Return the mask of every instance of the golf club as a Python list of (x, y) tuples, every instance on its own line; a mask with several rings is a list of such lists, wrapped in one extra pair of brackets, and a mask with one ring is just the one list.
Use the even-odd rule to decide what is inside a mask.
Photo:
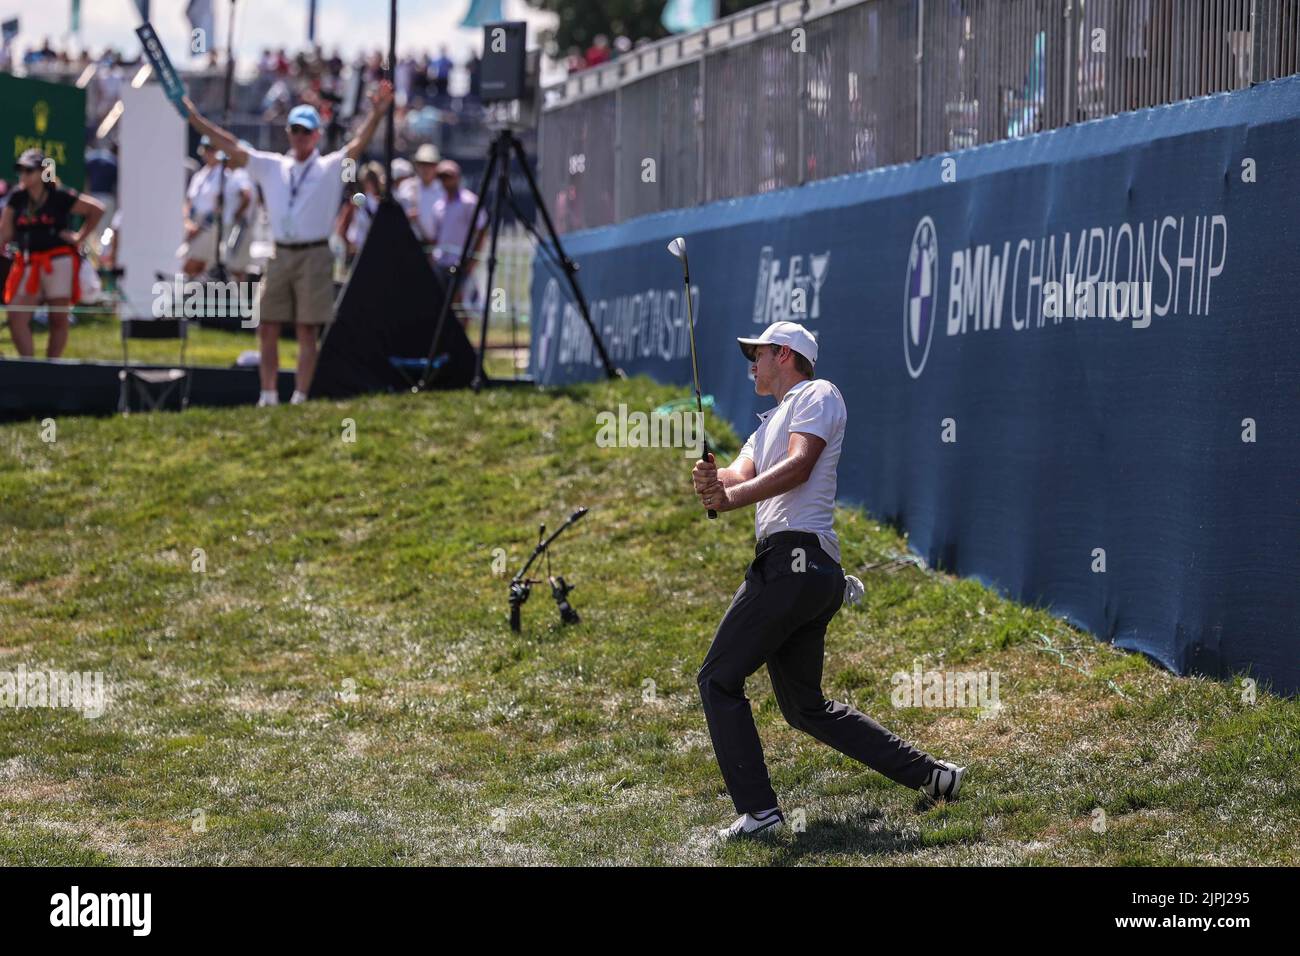
[[(688, 315), (688, 325), (695, 394), (700, 421), (702, 445), (701, 461), (707, 461), (709, 453), (707, 439), (704, 434), (702, 400), (694, 334), (693, 308), (685, 237), (677, 237), (668, 244), (668, 251), (680, 261), (683, 268), (686, 300)], [(708, 509), (708, 518), (717, 519), (716, 510)]]

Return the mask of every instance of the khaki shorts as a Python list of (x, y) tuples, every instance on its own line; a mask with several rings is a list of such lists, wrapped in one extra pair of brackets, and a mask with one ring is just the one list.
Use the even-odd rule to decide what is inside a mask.
[(267, 262), (265, 275), (260, 283), (254, 307), (254, 317), (257, 322), (327, 325), (334, 319), (333, 255), (326, 244), (303, 249), (277, 247), (275, 256)]
[[(216, 264), (216, 230), (214, 226), (209, 226), (200, 231), (194, 238), (188, 241), (185, 256), (190, 259), (201, 261), (208, 265)], [(249, 249), (251, 244), (248, 240), (247, 225), (241, 241), (233, 255), (228, 255), (224, 264), (228, 269), (238, 272), (246, 271), (250, 262)], [(223, 246), (229, 237), (231, 227), (227, 227), (222, 234)]]
[(56, 299), (70, 299), (72, 295), (73, 268), (79, 266), (80, 262), (78, 257), (70, 255), (61, 255), (50, 260), (50, 272), (41, 271), (38, 291), (34, 299), (26, 292), (31, 270), (38, 267), (30, 262), (26, 262), (19, 285), (15, 294), (15, 301), (47, 303)]

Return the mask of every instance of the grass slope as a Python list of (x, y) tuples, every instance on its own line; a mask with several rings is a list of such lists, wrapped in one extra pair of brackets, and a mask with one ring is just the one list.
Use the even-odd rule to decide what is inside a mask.
[[(42, 443), (37, 422), (0, 426), (0, 669), (104, 671), (109, 687), (109, 710), (95, 721), (66, 710), (0, 709), (0, 864), (778, 863), (957, 864), (1300, 863), (1300, 704), (1263, 694), (1251, 705), (1233, 685), (1172, 676), (969, 582), (911, 568), (864, 572), (867, 600), (837, 616), (829, 634), (825, 687), (937, 755), (971, 763), (968, 799), (937, 807), (783, 724), (764, 671), (748, 684), (776, 786), (787, 811), (802, 810), (807, 829), (764, 845), (714, 847), (707, 835), (732, 817), (705, 731), (694, 675), (752, 549), (752, 511), (707, 522), (688, 494), (688, 463), (679, 450), (597, 448), (598, 409), (649, 409), (680, 393), (637, 379), (543, 394), (527, 391), (372, 397), (352, 402), (59, 421), (56, 443)], [(506, 628), (505, 579), (492, 573), (495, 549), (506, 550), (511, 574), (531, 549), (538, 521), (554, 526), (580, 503), (592, 512), (558, 544), (556, 569), (575, 583), (581, 625), (563, 629), (544, 589), (525, 606), (522, 636)], [(987, 720), (968, 710), (891, 707), (891, 673), (924, 668), (998, 671), (1003, 711)], [(849, 570), (899, 556), (906, 542), (856, 509), (836, 517)], [(191, 571), (193, 548), (205, 549), (206, 572)], [(355, 420), (356, 443), (341, 440), (344, 418)], [(717, 425), (717, 438), (734, 453), (736, 437)]]
[[(81, 314), (70, 330), (68, 343), (62, 358), (120, 363), (122, 359), (121, 327), (116, 320), (105, 314)], [(231, 367), (242, 352), (259, 349), (254, 330), (235, 332), (200, 327), (196, 324), (188, 328), (185, 358), (186, 365)], [(489, 329), (488, 374), (500, 378), (514, 378), (510, 349), (520, 347), (520, 364), (525, 369), (529, 330), (525, 321), (512, 330), (508, 319), (494, 319)], [(129, 345), (130, 364), (176, 364), (180, 358), (180, 342), (175, 339), (132, 339)], [(279, 368), (293, 370), (297, 360), (297, 342), (291, 338), (282, 338), (278, 344)], [(33, 323), (34, 357), (44, 359), (49, 330), (44, 323)], [(7, 329), (3, 327), (4, 310), (0, 308), (0, 357), (17, 357)], [(472, 322), (467, 332), (477, 347), (481, 326)]]

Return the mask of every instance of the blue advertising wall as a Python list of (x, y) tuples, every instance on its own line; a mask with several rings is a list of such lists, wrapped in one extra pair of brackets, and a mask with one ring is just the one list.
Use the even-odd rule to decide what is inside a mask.
[[(703, 389), (743, 437), (772, 399), (756, 397), (735, 339), (780, 318), (801, 321), (819, 337), (818, 376), (835, 382), (848, 402), (848, 430), (839, 470), (839, 497), (907, 530), (911, 547), (931, 565), (980, 580), (1021, 601), (1040, 605), (1122, 647), (1143, 652), (1177, 673), (1246, 674), (1291, 695), (1300, 687), (1300, 81), (1292, 79), (783, 191), (658, 215), (565, 237), (600, 332), (617, 366), (685, 387), (691, 380), (680, 266), (664, 249), (676, 234), (688, 238)], [(533, 373), (542, 384), (594, 379), (602, 374), (590, 338), (558, 275), (539, 259), (533, 282)], [(1077, 317), (1085, 280), (1149, 283), (1150, 316)]]

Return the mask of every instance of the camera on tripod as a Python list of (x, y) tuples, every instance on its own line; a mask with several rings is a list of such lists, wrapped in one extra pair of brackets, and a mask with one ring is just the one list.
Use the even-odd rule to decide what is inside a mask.
[[(484, 50), (480, 68), (480, 95), (489, 111), (488, 126), (494, 130), (470, 222), (484, 224), (467, 231), (457, 262), (447, 270), (448, 283), (422, 376), (413, 390), (422, 392), (435, 382), (435, 354), (463, 281), (472, 265), (471, 254), (487, 236), (486, 288), (492, 289), (497, 266), (498, 239), (508, 208), (545, 251), (540, 258), (561, 270), (607, 377), (613, 379), (625, 377), (612, 362), (577, 280), (577, 264), (566, 254), (518, 133), (535, 125), (539, 106), (538, 82), (540, 53), (526, 51), (526, 24), (520, 21), (484, 24)], [(486, 319), (480, 323), (475, 369), (470, 385), (475, 392), (493, 383), (484, 368), (490, 324)], [(510, 163), (516, 163), (531, 196), (537, 214), (526, 217), (512, 192)], [(545, 228), (544, 237), (536, 220)]]

